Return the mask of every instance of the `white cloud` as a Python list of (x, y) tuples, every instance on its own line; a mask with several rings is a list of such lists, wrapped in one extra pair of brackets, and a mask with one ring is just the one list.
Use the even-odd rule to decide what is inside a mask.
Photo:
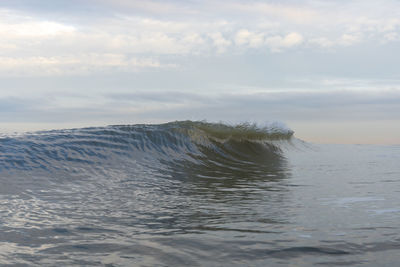
[(17, 49), (17, 46), (14, 44), (10, 44), (6, 42), (3, 43), (2, 44), (0, 40), (0, 50), (3, 52), (8, 51), (12, 51)]
[(285, 46), (289, 47), (297, 45), (303, 42), (304, 39), (302, 35), (298, 33), (294, 32), (285, 36), (284, 40), (283, 42)]
[(264, 43), (264, 34), (260, 33), (249, 32), (247, 29), (242, 29), (237, 32), (235, 36), (235, 43), (240, 46), (242, 45), (246, 45), (250, 47), (255, 48), (262, 46)]
[(392, 41), (396, 41), (400, 39), (399, 33), (395, 32), (388, 32), (390, 33), (386, 33), (383, 37), (384, 37), (384, 40), (382, 41), (387, 42)]
[(174, 65), (162, 64), (157, 60), (150, 58), (130, 58), (122, 54), (82, 54), (80, 55), (75, 55), (48, 57), (36, 56), (38, 57), (21, 57), (17, 58), (11, 57), (0, 57), (0, 73), (14, 75), (18, 76), (23, 75), (33, 75), (37, 76), (83, 74), (98, 71), (102, 71), (112, 69), (117, 69), (121, 71), (136, 71), (143, 68), (151, 68), (174, 67)]
[(400, 19), (396, 18), (390, 18), (384, 21), (386, 22), (383, 23), (383, 27), (380, 29), (384, 32), (390, 32), (398, 30), (398, 29), (400, 26)]
[[(216, 53), (228, 53), (243, 54), (251, 50), (265, 51), (267, 47), (273, 52), (283, 52), (287, 49), (299, 49), (317, 47), (334, 51), (337, 46), (353, 46), (362, 45), (368, 42), (383, 44), (399, 41), (400, 27), (400, 5), (392, 1), (387, 1), (385, 6), (366, 0), (366, 4), (357, 1), (341, 4), (335, 2), (305, 1), (300, 5), (293, 2), (278, 3), (236, 0), (177, 3), (173, 1), (98, 0), (99, 9), (106, 8), (105, 14), (92, 14), (90, 19), (80, 17), (71, 12), (65, 17), (56, 18), (53, 14), (47, 15), (0, 9), (0, 57), (17, 59), (23, 58), (38, 59), (60, 58), (60, 54), (77, 59), (81, 55), (95, 54), (102, 55), (118, 54), (128, 58), (151, 58), (158, 60), (167, 55), (181, 56), (200, 55), (212, 55)], [(126, 68), (125, 61), (120, 61), (121, 67), (113, 69), (120, 70)], [(95, 0), (85, 0), (81, 5), (91, 5)], [(22, 65), (14, 64), (15, 71), (19, 68), (26, 70)], [(85, 70), (76, 64), (75, 69)]]
[(309, 40), (308, 42), (313, 45), (316, 45), (323, 48), (328, 48), (333, 46), (335, 44), (332, 41), (324, 37), (320, 37), (318, 38), (314, 38)]
[(270, 48), (273, 52), (278, 52), (282, 50), (284, 48), (288, 48), (299, 45), (304, 41), (304, 39), (302, 35), (298, 33), (294, 32), (292, 32), (282, 37), (280, 35), (268, 37), (266, 39), (266, 43)]
[(62, 34), (70, 33), (75, 31), (75, 28), (69, 25), (65, 25), (58, 23), (47, 21), (30, 21), (32, 22), (27, 22), (15, 24), (8, 24), (0, 23), (0, 35), (8, 35), (14, 37), (39, 37), (52, 36)]
[(17, 38), (36, 38), (59, 35), (71, 33), (76, 31), (74, 26), (52, 21), (32, 18), (32, 17), (8, 10), (0, 9), (0, 36), (2, 39)]
[(122, 30), (132, 32), (145, 31), (169, 33), (181, 33), (191, 29), (194, 25), (190, 23), (186, 22), (173, 21), (169, 20), (161, 20), (152, 18), (137, 16), (128, 16), (124, 15), (126, 16), (121, 16), (117, 19), (111, 20), (109, 25), (105, 25), (105, 30)]
[(361, 40), (360, 34), (356, 33), (352, 34), (343, 34), (340, 38), (338, 42), (340, 45), (347, 46), (354, 45), (356, 43), (360, 42)]
[(400, 24), (400, 20), (396, 17), (387, 17), (389, 18), (384, 17), (372, 18), (363, 16), (351, 19), (347, 19), (348, 28), (347, 26), (348, 32), (359, 32), (380, 33), (378, 34), (399, 30)]
[(235, 40), (236, 44), (241, 45), (243, 45), (247, 43), (249, 38), (251, 34), (248, 30), (244, 29), (237, 32)]
[(213, 45), (217, 48), (217, 52), (220, 53), (222, 53), (226, 51), (227, 47), (229, 47), (232, 43), (232, 42), (224, 37), (223, 36), (220, 32), (215, 32), (217, 33), (213, 33), (209, 34), (209, 36), (212, 40), (213, 41)]

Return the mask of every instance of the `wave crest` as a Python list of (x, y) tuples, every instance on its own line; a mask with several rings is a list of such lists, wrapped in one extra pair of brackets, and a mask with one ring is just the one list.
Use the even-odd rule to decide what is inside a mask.
[(230, 125), (222, 123), (212, 123), (204, 121), (182, 121), (178, 122), (173, 122), (168, 124), (175, 125), (179, 128), (184, 129), (191, 128), (190, 135), (193, 136), (199, 136), (199, 131), (209, 138), (220, 141), (235, 140), (246, 141), (260, 141), (283, 140), (288, 140), (293, 136), (294, 132), (286, 127), (280, 125), (274, 124), (263, 126), (259, 126), (258, 124), (246, 122), (234, 125)]

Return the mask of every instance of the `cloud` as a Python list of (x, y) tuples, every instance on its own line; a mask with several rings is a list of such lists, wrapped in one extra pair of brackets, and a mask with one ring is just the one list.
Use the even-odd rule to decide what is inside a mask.
[(344, 46), (350, 46), (361, 41), (361, 37), (360, 35), (356, 33), (357, 34), (343, 34), (340, 38), (338, 42), (340, 44)]
[(1, 113), (7, 116), (8, 116), (13, 113), (25, 112), (29, 110), (31, 109), (29, 108), (39, 103), (36, 100), (13, 97), (4, 97), (0, 98), (0, 109)]
[(158, 61), (150, 58), (130, 58), (122, 54), (82, 54), (80, 55), (45, 57), (22, 57), (18, 58), (10, 57), (0, 57), (0, 73), (13, 75), (17, 76), (22, 75), (33, 75), (37, 76), (83, 74), (98, 71), (104, 71), (116, 68), (121, 71), (136, 71), (143, 68), (151, 68), (176, 67), (173, 65), (162, 64)]
[[(372, 1), (340, 3), (332, 1), (305, 1), (298, 5), (293, 2), (253, 1), (234, 0), (220, 1), (189, 2), (167, 1), (89, 0), (79, 1), (80, 10), (69, 1), (63, 1), (65, 12), (51, 1), (44, 1), (41, 12), (28, 1), (18, 0), (17, 2), (7, 1), (0, 10), (0, 55), (3, 61), (0, 65), (2, 76), (46, 73), (61, 74), (82, 74), (102, 71), (107, 67), (109, 71), (120, 72), (177, 65), (180, 60), (199, 57), (212, 57), (219, 53), (227, 56), (252, 54), (265, 55), (271, 52), (279, 52), (283, 53), (287, 50), (305, 50), (311, 56), (313, 48), (325, 49), (333, 53), (353, 47), (379, 44), (383, 47), (392, 43), (400, 41), (400, 4), (394, 1), (386, 0), (384, 5), (379, 5)], [(111, 55), (118, 55), (119, 59), (107, 59)]]
[(299, 45), (303, 42), (304, 39), (302, 35), (298, 33), (294, 32), (292, 32), (283, 37), (279, 35), (266, 38), (266, 44), (270, 47), (272, 51), (277, 52), (281, 51), (284, 48), (288, 48)]
[(214, 33), (210, 33), (209, 36), (212, 40), (213, 41), (213, 45), (217, 48), (217, 52), (220, 53), (222, 53), (226, 51), (227, 47), (229, 47), (232, 43), (232, 42), (224, 37), (223, 37), (222, 33), (218, 32)]
[(21, 14), (20, 12), (14, 12), (10, 10), (0, 9), (0, 36), (5, 39), (20, 38), (39, 38), (43, 37), (61, 35), (71, 33), (76, 31), (76, 28), (74, 26), (52, 21), (40, 19), (36, 19), (28, 15)]
[(242, 12), (250, 13), (250, 15), (259, 15), (270, 16), (284, 19), (298, 23), (305, 23), (312, 22), (315, 18), (319, 16), (318, 12), (312, 8), (301, 5), (288, 5), (272, 3), (262, 3), (257, 1), (253, 1), (249, 2), (247, 1), (242, 3), (233, 1), (229, 1), (222, 4), (225, 8)]
[(312, 45), (316, 45), (323, 48), (328, 48), (333, 46), (334, 44), (335, 43), (327, 38), (323, 37), (317, 37), (319, 38), (314, 38), (307, 41)]
[(388, 32), (390, 33), (386, 33), (383, 37), (383, 40), (381, 41), (385, 42), (396, 41), (400, 40), (400, 36), (399, 33), (395, 32)]
[(237, 32), (235, 38), (235, 43), (240, 46), (242, 45), (246, 45), (250, 47), (256, 48), (262, 46), (264, 43), (264, 34), (260, 33), (255, 33), (251, 32), (246, 29), (242, 29)]
[(41, 37), (58, 35), (70, 33), (74, 32), (75, 28), (71, 26), (58, 23), (54, 22), (44, 21), (37, 22), (37, 21), (28, 22), (13, 24), (4, 24), (0, 23), (0, 35), (7, 35), (11, 37)]
[(144, 103), (142, 102), (151, 103), (185, 103), (214, 102), (212, 97), (205, 95), (193, 93), (176, 91), (170, 91), (166, 92), (160, 91), (149, 92), (143, 91), (137, 91), (139, 92), (123, 93), (118, 93), (110, 94), (105, 97), (108, 99), (113, 99), (113, 101), (123, 101), (127, 103)]
[[(395, 89), (381, 91), (376, 90), (367, 92), (360, 90), (302, 91), (239, 93), (220, 93), (210, 94), (162, 90), (150, 92), (140, 91), (129, 93), (118, 93), (98, 95), (94, 97), (70, 96), (73, 98), (86, 100), (73, 106), (65, 105), (64, 97), (53, 95), (51, 99), (43, 103), (35, 99), (19, 98), (1, 98), (0, 102), (8, 111), (22, 118), (27, 109), (22, 109), (25, 103), (29, 103), (29, 121), (46, 121), (46, 115), (42, 112), (57, 113), (61, 110), (65, 111), (63, 120), (70, 121), (68, 109), (73, 110), (80, 110), (84, 115), (86, 107), (90, 107), (89, 111), (84, 117), (89, 121), (101, 121), (102, 117), (98, 114), (107, 114), (108, 122), (122, 118), (140, 118), (144, 120), (153, 118), (156, 113), (167, 120), (184, 119), (190, 118), (216, 120), (236, 120), (256, 119), (311, 120), (318, 119), (342, 121), (359, 120), (363, 121), (374, 120), (396, 120), (400, 111), (400, 89)], [(39, 114), (44, 117), (35, 116), (35, 112)]]
[[(367, 91), (363, 90), (295, 91), (277, 91), (225, 93), (217, 93), (212, 94), (161, 90), (151, 92), (133, 90), (129, 93), (108, 93), (87, 96), (83, 91), (79, 94), (66, 96), (54, 94), (46, 98), (36, 96), (30, 97), (6, 97), (0, 98), (0, 128), (10, 131), (21, 130), (65, 128), (114, 124), (159, 123), (177, 120), (200, 120), (234, 122), (241, 122), (245, 121), (263, 123), (269, 121), (285, 121), (296, 132), (298, 137), (335, 141), (339, 133), (345, 137), (341, 140), (348, 142), (355, 140), (359, 143), (372, 142), (379, 143), (386, 142), (399, 143), (398, 115), (400, 111), (400, 89), (380, 90), (376, 89)], [(378, 138), (373, 139), (368, 131), (373, 131)]]
[(124, 13), (128, 12), (128, 13), (141, 11), (142, 12), (150, 13), (159, 15), (160, 14), (182, 14), (189, 13), (191, 14), (196, 13), (194, 10), (182, 3), (176, 3), (164, 1), (155, 1), (149, 0), (151, 1), (131, 0), (90, 0), (88, 1), (96, 5), (100, 4), (112, 9)]

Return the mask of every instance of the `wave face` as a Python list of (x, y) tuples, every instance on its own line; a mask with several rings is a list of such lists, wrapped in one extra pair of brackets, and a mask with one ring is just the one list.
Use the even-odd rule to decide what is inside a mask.
[(89, 171), (95, 171), (106, 166), (115, 166), (117, 160), (123, 160), (124, 164), (153, 161), (171, 161), (184, 159), (189, 162), (196, 164), (202, 164), (206, 161), (211, 162), (217, 161), (230, 167), (229, 164), (250, 163), (257, 164), (264, 161), (272, 155), (277, 156), (279, 152), (278, 141), (289, 141), (294, 133), (290, 130), (271, 127), (259, 127), (254, 124), (240, 124), (232, 126), (205, 122), (181, 121), (157, 125), (122, 125), (66, 130), (59, 130), (39, 132), (13, 137), (6, 137), (0, 138), (0, 171), (33, 170), (49, 170), (82, 171), (82, 167)]
[[(226, 241), (233, 237), (231, 232), (246, 236), (267, 234), (261, 226), (266, 222), (280, 222), (279, 211), (269, 208), (265, 204), (271, 201), (282, 201), (285, 181), (288, 175), (282, 147), (293, 139), (293, 131), (274, 127), (261, 127), (251, 124), (230, 125), (187, 121), (156, 125), (127, 125), (38, 132), (0, 138), (0, 223), (1, 227), (0, 263), (16, 265), (93, 265), (113, 263), (119, 266), (168, 266), (207, 265), (205, 258), (198, 253), (205, 253), (216, 260), (219, 249), (228, 251), (230, 247), (215, 240), (219, 237)], [(238, 242), (229, 252), (238, 256), (242, 245)], [(264, 214), (271, 214), (271, 219), (266, 219)], [(269, 192), (267, 199), (263, 192)]]

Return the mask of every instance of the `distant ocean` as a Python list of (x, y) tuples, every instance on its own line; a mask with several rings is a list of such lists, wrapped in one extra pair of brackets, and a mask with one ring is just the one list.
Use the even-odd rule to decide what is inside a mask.
[(0, 266), (27, 266), (326, 266), (400, 266), (400, 146), (358, 145), (319, 145), (306, 143), (295, 138), (292, 130), (276, 127), (262, 127), (250, 124), (227, 125), (220, 123), (182, 121), (156, 125), (124, 125), (4, 135), (0, 138)]

